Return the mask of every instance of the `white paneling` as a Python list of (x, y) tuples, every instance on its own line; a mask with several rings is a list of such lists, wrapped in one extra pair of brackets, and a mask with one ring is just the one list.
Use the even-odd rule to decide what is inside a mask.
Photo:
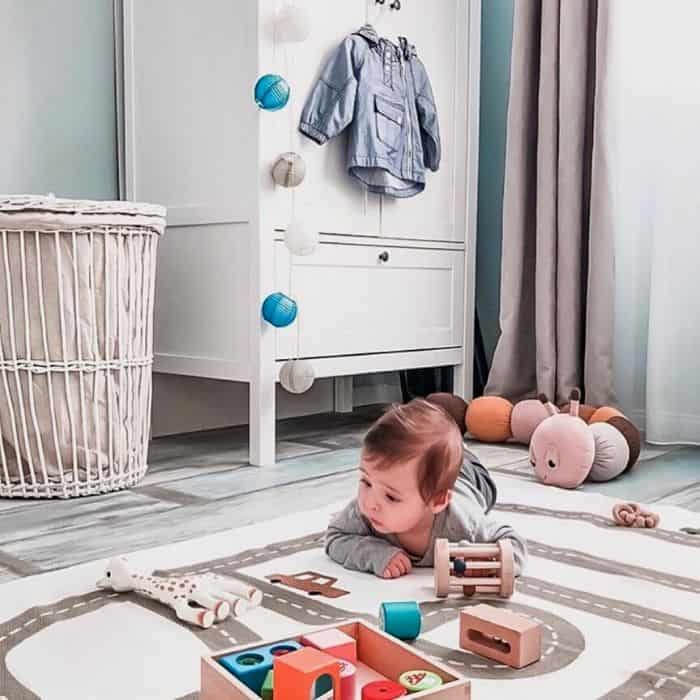
[[(462, 251), (322, 244), (313, 255), (291, 258), (285, 245), (279, 242), (275, 246), (277, 287), (286, 291), (298, 302), (299, 314), (296, 323), (277, 332), (277, 358), (296, 356), (298, 337), (300, 357), (315, 357), (389, 352), (458, 346), (462, 344), (463, 322), (462, 290), (464, 257)], [(387, 255), (389, 260), (381, 261), (380, 255)]]
[[(292, 210), (292, 195), (296, 214), (303, 217), (316, 229), (336, 233), (377, 234), (379, 230), (379, 208), (377, 195), (365, 196), (364, 191), (348, 175), (346, 169), (346, 136), (345, 132), (321, 147), (299, 132), (297, 126), (303, 104), (328, 58), (344, 37), (356, 30), (365, 22), (365, 0), (330, 1), (324, 0), (308, 0), (300, 4), (309, 9), (313, 24), (310, 37), (302, 44), (275, 43), (271, 23), (275, 9), (283, 4), (274, 0), (261, 0), (261, 72), (278, 72), (288, 80), (291, 86), (291, 99), (284, 111), (261, 113), (261, 224), (266, 231), (289, 222)], [(270, 177), (271, 165), (280, 153), (289, 150), (298, 151), (307, 163), (307, 177), (294, 193), (275, 186)]]
[[(239, 225), (215, 225), (196, 227), (169, 228), (159, 244), (156, 295), (155, 349), (157, 354), (188, 358), (184, 371), (193, 369), (190, 359), (234, 361), (244, 367), (247, 363), (249, 304), (249, 271), (247, 263), (252, 232), (249, 224)], [(167, 368), (171, 370), (176, 368), (172, 359)], [(202, 364), (202, 372), (207, 364)]]
[(416, 46), (418, 55), (425, 65), (433, 90), (437, 106), (442, 148), (442, 159), (437, 173), (427, 172), (426, 189), (419, 195), (406, 199), (396, 199), (384, 195), (382, 205), (382, 235), (438, 240), (465, 240), (464, 229), (457, 227), (457, 201), (463, 202), (463, 183), (465, 163), (464, 141), (458, 131), (466, 131), (467, 125), (462, 121), (456, 122), (456, 113), (465, 97), (467, 86), (459, 66), (467, 47), (463, 32), (465, 8), (462, 0), (431, 0), (430, 4), (422, 2), (403, 2), (400, 12), (391, 12), (379, 29), (381, 33), (396, 41), (398, 36), (403, 35)]
[[(256, 110), (251, 96), (256, 64), (256, 3), (225, 0), (203, 0), (172, 3), (168, 0), (125, 0), (125, 29), (128, 39), (125, 54), (125, 79), (127, 83), (126, 136), (127, 160), (127, 190), (129, 198), (158, 202), (173, 208), (179, 223), (209, 223), (227, 221), (250, 221), (255, 205), (254, 164), (256, 160), (255, 126)], [(196, 213), (194, 220), (188, 222), (187, 215), (193, 208)]]

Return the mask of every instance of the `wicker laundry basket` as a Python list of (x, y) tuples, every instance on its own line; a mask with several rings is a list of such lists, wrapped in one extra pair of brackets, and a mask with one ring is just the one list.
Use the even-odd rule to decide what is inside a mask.
[(150, 424), (154, 288), (157, 244), (166, 224), (164, 207), (126, 202), (75, 201), (31, 196), (0, 197), (0, 496), (34, 498), (85, 496), (125, 488), (136, 484), (146, 471)]

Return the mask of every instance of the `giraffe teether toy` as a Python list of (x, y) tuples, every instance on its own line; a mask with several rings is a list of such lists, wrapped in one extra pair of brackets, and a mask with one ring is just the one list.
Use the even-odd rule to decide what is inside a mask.
[(173, 608), (178, 618), (186, 622), (205, 628), (211, 627), (214, 622), (224, 620), (232, 614), (238, 617), (251, 607), (258, 605), (262, 598), (261, 592), (251, 586), (227, 577), (209, 574), (173, 577), (162, 577), (133, 571), (125, 558), (114, 558), (109, 561), (104, 577), (97, 582), (98, 588), (110, 589), (116, 592), (132, 592), (160, 602)]

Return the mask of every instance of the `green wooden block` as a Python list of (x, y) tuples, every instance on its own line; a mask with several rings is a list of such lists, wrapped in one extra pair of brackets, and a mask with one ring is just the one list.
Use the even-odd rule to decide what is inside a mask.
[(267, 674), (263, 683), (261, 691), (261, 696), (263, 700), (273, 700), (273, 672), (271, 669)]

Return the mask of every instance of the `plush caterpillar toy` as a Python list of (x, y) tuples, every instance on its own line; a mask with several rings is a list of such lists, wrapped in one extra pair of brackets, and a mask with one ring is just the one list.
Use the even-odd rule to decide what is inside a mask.
[(542, 395), (537, 399), (529, 399), (513, 404), (505, 398), (494, 396), (479, 397), (468, 404), (460, 398), (450, 394), (432, 394), (426, 399), (441, 406), (453, 416), (463, 432), (468, 431), (475, 439), (486, 442), (516, 442), (530, 446), (530, 459), (537, 476), (543, 483), (568, 488), (575, 488), (588, 479), (594, 481), (607, 481), (615, 478), (634, 466), (640, 454), (641, 440), (638, 428), (614, 407), (595, 407), (580, 403), (580, 391), (573, 390), (569, 402), (559, 409)]

